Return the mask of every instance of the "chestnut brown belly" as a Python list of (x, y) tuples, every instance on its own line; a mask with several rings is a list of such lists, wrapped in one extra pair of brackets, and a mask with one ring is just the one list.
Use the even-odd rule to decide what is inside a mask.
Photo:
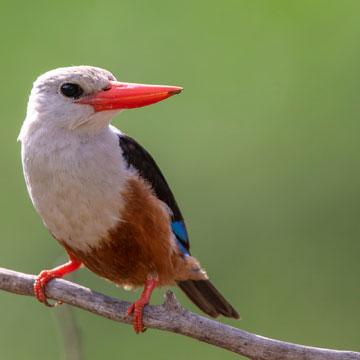
[(108, 230), (107, 236), (99, 240), (99, 245), (89, 251), (84, 252), (71, 248), (71, 246), (60, 241), (67, 251), (69, 256), (82, 263), (93, 272), (117, 284), (122, 284), (136, 287), (144, 284), (149, 274), (159, 274), (159, 286), (173, 284), (176, 277), (176, 269), (184, 261), (182, 255), (173, 238), (170, 223), (170, 216), (166, 207), (153, 193), (152, 189), (140, 178), (134, 177), (129, 179), (126, 191), (121, 195), (125, 201), (125, 206), (119, 215), (120, 220), (114, 228)]

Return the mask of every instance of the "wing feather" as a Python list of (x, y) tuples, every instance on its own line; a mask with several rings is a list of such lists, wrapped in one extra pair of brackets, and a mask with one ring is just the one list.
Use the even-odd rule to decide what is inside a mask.
[(154, 191), (155, 195), (171, 209), (172, 213), (172, 228), (180, 247), (184, 254), (189, 254), (189, 240), (184, 220), (173, 194), (164, 176), (153, 158), (141, 145), (132, 138), (124, 134), (119, 134), (119, 144), (128, 166), (136, 169), (140, 176), (150, 184)]

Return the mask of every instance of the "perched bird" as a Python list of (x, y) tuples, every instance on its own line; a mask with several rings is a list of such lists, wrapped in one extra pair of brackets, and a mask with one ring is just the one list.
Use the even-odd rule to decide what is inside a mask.
[(188, 236), (183, 217), (172, 193), (162, 173), (149, 153), (133, 139), (109, 124), (111, 119), (122, 110), (149, 105), (181, 92), (182, 87), (147, 85), (118, 82), (111, 73), (100, 68), (85, 66), (76, 66), (52, 70), (42, 75), (35, 81), (29, 100), (26, 117), (19, 136), (22, 146), (22, 160), (26, 184), (34, 206), (50, 233), (65, 249), (69, 257), (69, 262), (51, 270), (44, 270), (37, 277), (33, 288), (38, 300), (49, 306), (45, 293), (45, 287), (48, 281), (55, 277), (62, 277), (83, 265), (98, 275), (117, 284), (135, 288), (145, 286), (142, 295), (128, 310), (127, 316), (133, 314), (133, 325), (136, 333), (144, 331), (142, 316), (143, 307), (148, 304), (154, 287), (176, 285), (204, 312), (213, 317), (221, 315), (239, 320), (239, 315), (212, 284), (196, 259), (190, 255)]

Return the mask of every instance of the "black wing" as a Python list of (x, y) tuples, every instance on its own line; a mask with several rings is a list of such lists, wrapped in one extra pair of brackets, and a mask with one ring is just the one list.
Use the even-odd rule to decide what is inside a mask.
[(126, 135), (123, 134), (119, 135), (119, 144), (122, 150), (123, 155), (129, 167), (131, 166), (137, 170), (140, 176), (146, 180), (152, 187), (157, 197), (165, 203), (172, 210), (172, 224), (171, 222), (172, 229), (184, 254), (189, 254), (189, 242), (184, 220), (173, 194), (168, 185), (167, 182), (157, 164), (148, 152), (138, 143), (132, 138)]

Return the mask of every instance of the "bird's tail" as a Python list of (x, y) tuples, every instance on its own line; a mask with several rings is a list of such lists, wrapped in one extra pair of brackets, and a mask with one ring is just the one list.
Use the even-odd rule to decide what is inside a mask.
[(210, 316), (215, 318), (221, 315), (229, 318), (240, 319), (240, 316), (237, 312), (209, 280), (187, 280), (185, 281), (178, 281), (177, 284), (180, 288), (191, 301), (200, 309), (205, 313)]

